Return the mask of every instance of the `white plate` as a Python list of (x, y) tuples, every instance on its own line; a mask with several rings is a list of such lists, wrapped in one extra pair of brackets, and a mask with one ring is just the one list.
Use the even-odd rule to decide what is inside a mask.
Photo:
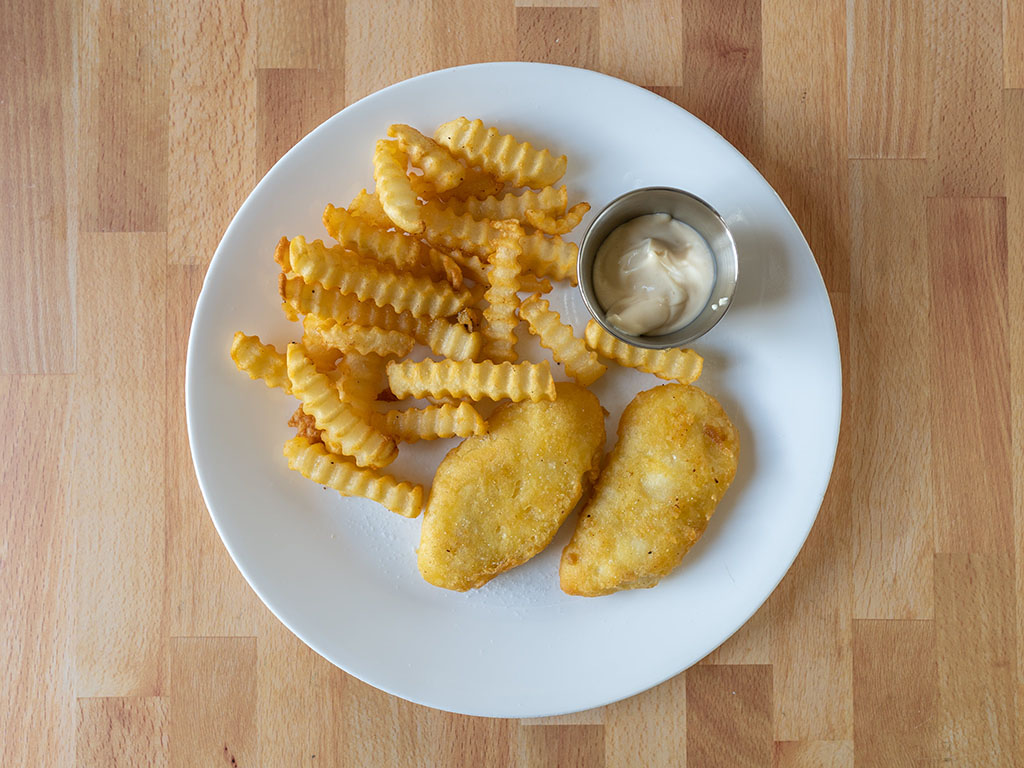
[[(724, 641), (754, 613), (787, 571), (813, 524), (830, 476), (840, 423), (841, 381), (837, 336), (827, 293), (809, 248), (785, 206), (757, 171), (724, 139), (687, 112), (641, 88), (590, 71), (539, 64), (501, 63), (455, 68), (418, 77), (377, 92), (334, 116), (303, 139), (261, 181), (232, 221), (211, 263), (195, 312), (188, 352), (186, 399), (190, 441), (198, 479), (215, 525), (241, 572), (267, 606), (304, 642), (341, 668), (380, 689), (428, 706), (473, 715), (524, 717), (559, 714), (602, 705), (645, 690), (689, 667)], [(721, 323), (695, 346), (706, 359), (700, 385), (719, 399), (739, 429), (742, 445), (738, 474), (703, 538), (659, 587), (591, 599), (565, 596), (558, 588), (558, 559), (576, 516), (542, 555), (469, 594), (449, 593), (421, 581), (414, 556), (421, 521), (402, 519), (367, 501), (341, 498), (289, 471), (281, 453), (294, 400), (236, 372), (227, 351), (237, 328), (282, 345), (299, 334), (280, 311), (272, 251), (281, 234), (324, 237), (320, 219), (325, 203), (344, 204), (371, 179), (372, 143), (394, 122), (407, 122), (429, 133), (437, 124), (464, 113), (569, 156), (570, 200), (588, 199), (596, 210), (624, 191), (651, 184), (691, 190), (720, 210), (734, 234), (741, 262), (734, 305)], [(592, 387), (610, 414), (606, 422), (611, 444), (621, 410), (637, 391), (662, 383), (652, 376), (615, 367)], [(391, 471), (427, 482), (452, 441), (406, 447)], [(574, 289), (564, 288), (552, 300), (580, 332), (588, 316)]]

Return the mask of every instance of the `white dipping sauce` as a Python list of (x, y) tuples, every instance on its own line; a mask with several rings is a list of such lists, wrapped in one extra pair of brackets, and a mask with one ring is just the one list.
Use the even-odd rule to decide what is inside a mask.
[(715, 277), (714, 258), (709, 246), (695, 229), (664, 212), (637, 217), (620, 225), (611, 232), (601, 245), (596, 255), (593, 268), (593, 279), (596, 296), (610, 324), (630, 335), (661, 335), (677, 330), (692, 321), (702, 310), (710, 297)]

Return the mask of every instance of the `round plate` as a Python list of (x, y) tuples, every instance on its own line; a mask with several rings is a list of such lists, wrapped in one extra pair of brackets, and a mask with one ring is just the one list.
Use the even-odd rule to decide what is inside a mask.
[[(753, 614), (788, 570), (815, 520), (834, 461), (841, 407), (841, 378), (837, 336), (828, 296), (810, 250), (783, 203), (756, 170), (725, 140), (686, 111), (639, 87), (586, 70), (538, 64), (498, 63), (447, 69), (396, 84), (353, 104), (311, 132), (274, 166), (237, 212), (213, 258), (195, 312), (188, 350), (186, 401), (190, 442), (199, 483), (217, 530), (245, 578), (274, 614), (317, 653), (371, 685), (414, 702), (459, 713), (507, 717), (554, 715), (602, 705), (645, 690), (686, 669), (724, 641)], [(343, 205), (372, 180), (371, 157), (375, 140), (395, 121), (413, 125), (425, 132), (458, 115), (472, 116), (569, 157), (569, 201), (588, 200), (595, 210), (632, 187), (666, 185), (690, 190), (720, 211), (734, 233), (741, 265), (734, 304), (722, 322), (694, 345), (706, 360), (699, 385), (719, 399), (739, 430), (742, 445), (738, 472), (704, 536), (674, 573), (655, 588), (590, 599), (566, 596), (558, 587), (558, 559), (575, 523), (573, 514), (547, 551), (480, 589), (460, 595), (430, 586), (418, 574), (415, 555), (421, 521), (405, 520), (363, 499), (344, 499), (288, 470), (282, 451), (295, 401), (237, 372), (227, 353), (235, 329), (280, 346), (301, 334), (281, 313), (272, 252), (281, 234), (326, 237), (320, 219), (326, 202)], [(610, 447), (622, 409), (638, 391), (664, 383), (652, 376), (614, 366), (592, 388), (606, 409)], [(436, 465), (456, 441), (407, 445), (389, 472), (429, 484)], [(588, 315), (576, 290), (564, 285), (553, 293), (552, 303), (581, 335)], [(528, 338), (520, 345), (534, 360), (548, 356)], [(569, 237), (580, 238), (590, 218)]]

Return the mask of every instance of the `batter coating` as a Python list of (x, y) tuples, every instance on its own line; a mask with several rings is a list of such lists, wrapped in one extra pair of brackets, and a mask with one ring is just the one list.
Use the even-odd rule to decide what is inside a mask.
[(488, 434), (466, 438), (444, 458), (437, 471), (423, 520), (418, 557), (419, 570), (427, 582), (457, 592), (480, 587), (495, 576), (529, 560), (547, 546), (597, 474), (605, 441), (604, 412), (596, 396), (574, 383), (556, 383), (557, 397), (552, 401), (509, 403), (497, 409), (488, 421)]
[(560, 574), (561, 590), (572, 595), (599, 596), (625, 589), (653, 587), (679, 564), (685, 554), (703, 533), (715, 508), (735, 476), (739, 446), (737, 432), (716, 399), (694, 386), (669, 383), (638, 394), (622, 413), (618, 431), (618, 441), (589, 501), (580, 514), (575, 533), (561, 555)]

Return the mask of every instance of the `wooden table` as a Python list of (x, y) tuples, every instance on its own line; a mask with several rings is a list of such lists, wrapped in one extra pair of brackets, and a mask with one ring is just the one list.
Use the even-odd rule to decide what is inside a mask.
[[(2, 490), (0, 762), (5, 766), (217, 765), (818, 766), (1010, 766), (1024, 759), (1024, 0), (650, 0), (492, 0), (147, 2), (7, 0), (1, 13), (0, 223), (9, 252), (0, 289), (0, 486)], [(517, 59), (557, 62), (600, 70), (648, 87), (712, 124), (752, 160), (787, 202), (819, 260), (838, 321), (845, 376), (844, 420), (836, 469), (817, 524), (791, 571), (757, 615), (737, 635), (691, 670), (647, 693), (599, 710), (541, 721), (484, 720), (432, 711), (375, 691), (318, 658), (271, 616), (243, 581), (213, 529), (194, 480), (184, 425), (183, 378), (189, 320), (208, 263), (225, 225), (258, 179), (287, 148), (326, 117), (370, 92), (411, 75), (463, 63)]]

